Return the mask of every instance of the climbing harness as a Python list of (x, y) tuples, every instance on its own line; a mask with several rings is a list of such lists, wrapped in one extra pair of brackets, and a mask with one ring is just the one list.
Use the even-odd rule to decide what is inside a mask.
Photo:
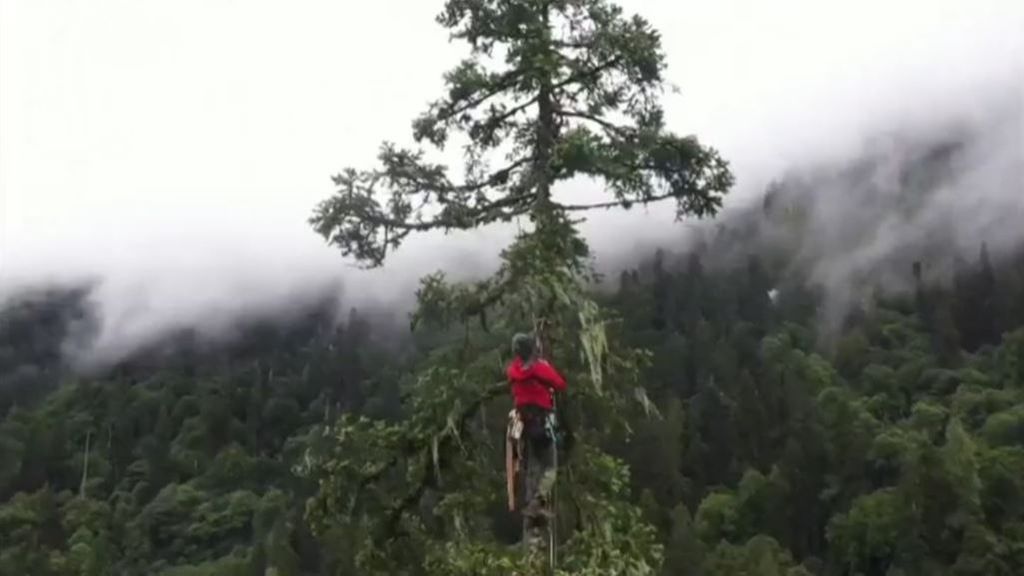
[(520, 469), (520, 457), (522, 453), (521, 440), (523, 428), (523, 422), (519, 415), (518, 410), (514, 409), (509, 413), (509, 420), (506, 431), (506, 469), (508, 504), (509, 511), (516, 511), (515, 479)]

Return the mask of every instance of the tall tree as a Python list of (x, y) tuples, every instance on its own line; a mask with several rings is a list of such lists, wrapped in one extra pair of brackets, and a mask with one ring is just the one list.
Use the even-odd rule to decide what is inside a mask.
[[(471, 55), (444, 76), (448, 92), (413, 123), (414, 140), (443, 149), (458, 132), (464, 136), (465, 177), (455, 182), (447, 166), (429, 161), (423, 149), (401, 148), (388, 141), (381, 146), (378, 169), (366, 170), (347, 169), (333, 179), (339, 191), (319, 205), (311, 219), (316, 231), (347, 255), (374, 266), (382, 264), (389, 248), (397, 248), (412, 231), (468, 229), (528, 214), (540, 225), (556, 226), (566, 212), (675, 199), (678, 214), (714, 214), (733, 179), (726, 162), (692, 136), (681, 137), (667, 131), (657, 95), (662, 90), (664, 63), (659, 34), (641, 17), (625, 18), (620, 8), (604, 0), (449, 0), (437, 20), (457, 38), (471, 44)], [(605, 181), (613, 198), (585, 205), (566, 205), (552, 199), (555, 182), (586, 175)], [(505, 159), (494, 168), (489, 161), (497, 156)]]
[[(625, 466), (599, 449), (603, 437), (623, 430), (614, 423), (627, 398), (641, 398), (636, 351), (617, 349), (603, 329), (607, 316), (583, 291), (590, 274), (587, 243), (580, 237), (572, 213), (673, 199), (678, 216), (714, 214), (733, 180), (726, 161), (694, 139), (669, 133), (659, 101), (665, 64), (658, 33), (641, 17), (626, 18), (620, 8), (604, 0), (448, 0), (437, 21), (470, 47), (470, 56), (444, 76), (448, 92), (412, 124), (415, 141), (441, 149), (459, 139), (464, 151), (464, 176), (456, 181), (448, 166), (428, 160), (425, 150), (382, 145), (379, 168), (362, 171), (348, 168), (333, 179), (339, 190), (317, 207), (309, 222), (328, 242), (366, 266), (378, 266), (415, 231), (471, 229), (523, 216), (533, 223), (501, 254), (501, 264), (494, 276), (469, 284), (449, 284), (441, 271), (422, 280), (415, 322), (465, 325), (474, 317), (498, 336), (475, 333), (450, 354), (433, 358), (421, 371), (406, 397), (409, 420), (391, 425), (347, 418), (332, 428), (338, 441), (334, 452), (310, 458), (306, 472), (319, 476), (321, 489), (309, 510), (320, 530), (340, 528), (365, 547), (358, 553), (363, 571), (394, 572), (402, 561), (447, 574), (506, 574), (519, 561), (489, 535), (487, 512), (505, 496), (494, 471), (501, 469), (486, 434), (472, 438), (475, 410), (505, 389), (499, 385), (481, 394), (481, 382), (494, 381), (511, 331), (532, 328), (522, 321), (530, 318), (543, 337), (546, 353), (570, 375), (580, 440), (566, 465), (573, 479), (568, 491), (577, 510), (561, 566), (575, 574), (655, 574), (660, 553), (638, 510), (627, 503)], [(605, 183), (609, 197), (586, 204), (568, 204), (556, 199), (556, 183), (577, 177), (592, 177)]]
[(983, 345), (996, 345), (1000, 337), (998, 326), (1000, 322), (998, 306), (999, 302), (996, 279), (989, 256), (987, 245), (983, 242), (976, 264), (969, 266), (962, 266), (957, 275), (956, 288), (958, 304), (956, 321), (964, 339), (964, 348), (972, 352)]

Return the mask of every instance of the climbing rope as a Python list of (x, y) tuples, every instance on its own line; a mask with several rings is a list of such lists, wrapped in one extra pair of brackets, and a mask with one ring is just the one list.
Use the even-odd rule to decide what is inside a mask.
[(551, 513), (547, 523), (549, 536), (549, 562), (551, 575), (555, 573), (557, 556), (557, 502), (558, 468), (559, 464), (558, 455), (558, 447), (555, 417), (556, 400), (553, 398), (553, 408), (551, 413), (548, 418), (548, 433), (551, 441), (552, 459), (552, 466), (555, 476), (551, 488), (549, 506)]

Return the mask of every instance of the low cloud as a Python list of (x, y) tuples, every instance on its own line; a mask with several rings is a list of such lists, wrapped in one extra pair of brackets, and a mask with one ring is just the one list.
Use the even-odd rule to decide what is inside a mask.
[[(438, 92), (440, 76), (462, 53), (431, 20), (437, 6), (412, 1), (402, 11), (386, 4), (312, 3), (284, 11), (254, 1), (241, 11), (230, 3), (114, 6), (101, 4), (79, 11), (26, 0), (0, 3), (0, 300), (28, 287), (53, 282), (96, 282), (90, 297), (100, 311), (98, 338), (74, 353), (83, 359), (115, 360), (183, 326), (214, 334), (251, 313), (287, 313), (307, 301), (335, 294), (342, 307), (385, 308), (400, 317), (411, 308), (418, 277), (442, 268), (463, 279), (488, 272), (516, 226), (414, 237), (382, 269), (366, 272), (353, 268), (315, 236), (305, 221), (316, 202), (331, 193), (329, 176), (346, 166), (368, 167), (381, 139), (406, 141), (409, 123)], [(768, 183), (788, 172), (813, 187), (812, 226), (800, 248), (814, 279), (830, 287), (838, 303), (856, 298), (859, 278), (889, 279), (886, 265), (903, 247), (929, 244), (937, 234), (968, 255), (985, 236), (994, 249), (1015, 241), (1020, 227), (1021, 81), (1024, 65), (1023, 7), (1014, 1), (860, 2), (842, 6), (797, 2), (689, 5), (625, 1), (648, 17), (664, 36), (671, 81), (682, 93), (665, 95), (668, 118), (675, 131), (700, 135), (732, 162), (739, 181), (717, 222), (674, 222), (672, 206), (593, 214), (583, 228), (606, 272), (660, 245), (679, 249), (694, 233), (757, 204)], [(943, 134), (959, 134), (969, 146), (922, 210), (894, 214), (877, 208), (894, 202), (900, 160)], [(569, 183), (559, 193), (579, 199), (601, 194), (591, 184)], [(868, 157), (867, 180), (830, 173)], [(282, 40), (267, 45), (266, 30)]]

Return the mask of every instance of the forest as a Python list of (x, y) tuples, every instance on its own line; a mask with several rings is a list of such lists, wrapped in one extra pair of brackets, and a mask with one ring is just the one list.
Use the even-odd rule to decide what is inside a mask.
[[(519, 545), (520, 520), (506, 509), (503, 442), (510, 402), (503, 372), (514, 332), (539, 330), (549, 359), (567, 376), (568, 390), (558, 414), (570, 433), (558, 480), (559, 575), (772, 576), (1009, 576), (1024, 573), (1024, 246), (989, 230), (966, 250), (942, 235), (893, 246), (884, 258), (856, 267), (841, 249), (820, 250), (821, 218), (837, 187), (867, 209), (912, 219), (954, 178), (966, 141), (955, 138), (911, 146), (894, 167), (881, 152), (779, 180), (742, 209), (719, 212), (732, 181), (727, 162), (693, 138), (668, 133), (654, 96), (663, 79), (657, 32), (603, 0), (449, 0), (437, 21), (472, 47), (472, 56), (445, 77), (446, 95), (413, 123), (414, 138), (439, 147), (457, 131), (466, 134), (466, 183), (457, 184), (419, 152), (382, 145), (377, 171), (347, 169), (333, 179), (339, 191), (315, 209), (309, 225), (344, 256), (376, 266), (423, 229), (470, 229), (523, 217), (533, 224), (502, 252), (496, 274), (474, 282), (452, 282), (442, 270), (421, 280), (410, 322), (390, 322), (329, 295), (280, 315), (239, 319), (230, 337), (213, 343), (191, 328), (175, 331), (111, 364), (83, 368), (70, 353), (95, 337), (103, 322), (89, 285), (45, 285), (9, 296), (0, 310), (0, 568), (2, 575), (498, 575), (542, 573)], [(612, 274), (598, 275), (573, 213), (670, 201), (680, 216), (706, 219), (699, 233), (666, 238), (662, 249), (634, 254)], [(602, 181), (610, 200), (586, 206), (559, 204), (550, 189), (575, 176)], [(871, 218), (848, 217), (840, 228), (853, 235), (878, 235)], [(481, 158), (500, 149), (507, 163), (495, 170)], [(882, 172), (892, 178), (894, 190), (877, 188)], [(506, 62), (508, 71), (491, 71), (490, 59)]]
[[(626, 423), (631, 432), (609, 434), (605, 448), (624, 463), (624, 499), (638, 509), (660, 551), (645, 572), (666, 575), (832, 574), (1019, 574), (1024, 566), (1024, 250), (997, 261), (984, 251), (958, 269), (952, 284), (930, 283), (913, 264), (905, 270), (910, 291), (875, 296), (851, 312), (826, 345), (817, 313), (823, 295), (785, 275), (788, 253), (750, 246), (743, 260), (723, 265), (742, 229), (689, 252), (648, 254), (597, 294), (618, 319), (613, 325), (617, 342), (650, 351), (640, 379), (653, 405), (650, 412), (632, 410)], [(89, 316), (86, 289), (54, 288), (9, 301), (0, 320), (3, 421), (0, 425), (0, 520), (2, 574), (358, 574), (358, 547), (343, 525), (316, 532), (309, 504), (319, 491), (315, 480), (299, 472), (308, 450), (322, 448), (329, 425), (343, 413), (389, 423), (412, 418), (402, 392), (416, 385), (412, 375), (432, 357), (465, 346), (460, 331), (405, 334), (379, 333), (354, 309), (344, 313), (317, 302), (288, 322), (255, 320), (239, 329), (240, 339), (222, 347), (197, 346), (190, 333), (177, 334), (98, 375), (78, 376), (60, 360), (64, 339)], [(492, 490), (479, 493), (493, 538), (511, 547), (518, 536), (515, 522), (502, 507), (501, 424), (509, 400), (500, 396), (485, 406), (491, 424), (483, 450), (492, 452)], [(419, 548), (380, 573), (460, 573), (420, 570), (430, 552)], [(423, 515), (442, 538), (454, 538), (450, 528), (427, 508)], [(761, 209), (744, 226), (781, 217)], [(468, 383), (483, 389), (502, 377), (497, 363), (491, 379)], [(366, 446), (365, 465), (375, 467), (378, 447)]]

